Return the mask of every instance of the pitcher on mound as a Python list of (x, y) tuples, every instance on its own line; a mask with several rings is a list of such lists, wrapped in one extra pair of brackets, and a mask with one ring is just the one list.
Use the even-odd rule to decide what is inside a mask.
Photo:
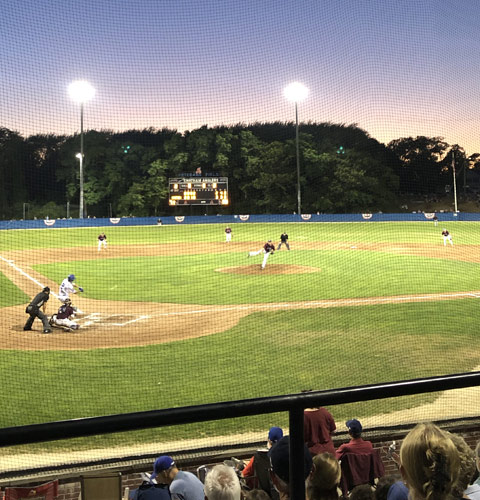
[(272, 242), (272, 240), (268, 240), (263, 247), (263, 248), (257, 251), (252, 251), (248, 253), (248, 257), (250, 257), (258, 255), (262, 253), (264, 254), (263, 259), (261, 266), (261, 270), (264, 270), (266, 266), (269, 256), (274, 254), (275, 250), (275, 246)]

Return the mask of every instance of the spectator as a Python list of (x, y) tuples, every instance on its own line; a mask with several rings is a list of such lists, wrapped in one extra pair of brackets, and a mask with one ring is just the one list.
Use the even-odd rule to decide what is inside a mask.
[(331, 436), (333, 435), (336, 429), (336, 424), (331, 414), (325, 408), (319, 407), (314, 408), (306, 408), (304, 411), (304, 441), (313, 456), (325, 452), (335, 454), (335, 450)]
[(408, 500), (408, 489), (404, 481), (400, 480), (394, 483), (390, 488), (387, 495), (387, 500)]
[(393, 475), (387, 475), (389, 476), (384, 476), (378, 480), (375, 490), (375, 500), (387, 500), (388, 493), (390, 488), (397, 480)]
[(414, 500), (447, 500), (452, 488), (458, 477), (460, 460), (459, 455), (452, 441), (446, 433), (432, 423), (419, 424), (408, 433), (403, 442), (400, 451), (400, 470), (409, 490), (409, 499)]
[(474, 484), (476, 484), (480, 486), (480, 439), (477, 443), (475, 450), (476, 464), (478, 474), (479, 472), (479, 476), (477, 479)]
[(239, 480), (233, 468), (225, 465), (217, 465), (210, 470), (206, 475), (204, 488), (205, 500), (240, 500), (241, 496), (241, 488)]
[(338, 488), (341, 477), (341, 473), (340, 464), (333, 454), (329, 453), (322, 453), (313, 457), (313, 469), (306, 482), (306, 496), (307, 500), (338, 500), (339, 496), (339, 492)]
[(451, 433), (447, 433), (453, 442), (459, 454), (460, 462), (459, 477), (452, 487), (451, 498), (454, 499), (461, 499), (465, 495), (472, 500), (480, 500), (480, 486), (474, 484), (470, 486), (475, 476), (476, 470), (475, 453), (461, 436)]
[[(289, 497), (289, 481), (290, 483), (289, 468), (290, 463), (289, 454), (289, 436), (285, 436), (276, 443), (270, 450), (271, 469), (272, 481), (276, 490), (280, 493), (280, 497), (284, 499)], [(307, 479), (312, 469), (313, 464), (311, 455), (307, 447), (304, 445), (304, 479)]]
[(270, 495), (269, 497), (268, 493), (261, 489), (253, 489), (245, 493), (245, 500), (271, 500)]
[(354, 487), (349, 496), (349, 500), (374, 500), (375, 496), (374, 491), (371, 485), (367, 484), (362, 484), (364, 485), (359, 485)]
[[(248, 487), (253, 489), (260, 488), (266, 491), (269, 495), (271, 490), (260, 483), (262, 483), (261, 478), (266, 477), (268, 480), (269, 476), (268, 472), (270, 465), (269, 457), (266, 454), (272, 447), (276, 443), (283, 437), (283, 430), (279, 427), (271, 427), (268, 434), (266, 448), (258, 450), (250, 460), (241, 473), (242, 477), (245, 478)], [(261, 472), (258, 468), (262, 468)]]
[(168, 485), (172, 500), (204, 500), (204, 487), (200, 480), (192, 473), (179, 470), (174, 461), (170, 456), (161, 456), (154, 462), (154, 470), (151, 476), (151, 480), (158, 478), (156, 481)]
[(363, 429), (361, 423), (357, 419), (347, 420), (346, 424), (351, 440), (347, 443), (340, 445), (336, 452), (336, 457), (339, 461), (345, 453), (350, 453), (367, 454), (372, 453), (373, 449), (373, 444), (369, 441), (364, 441), (361, 437)]

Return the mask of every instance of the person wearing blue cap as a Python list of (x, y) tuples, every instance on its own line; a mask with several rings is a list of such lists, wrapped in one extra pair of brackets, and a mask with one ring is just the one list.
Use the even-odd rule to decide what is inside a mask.
[[(270, 463), (267, 453), (283, 436), (283, 430), (279, 427), (271, 427), (269, 430), (267, 443), (265, 448), (257, 450), (246, 466), (244, 468), (241, 473), (242, 476), (246, 481), (247, 486), (252, 489), (261, 488), (271, 496), (271, 488), (268, 471)], [(266, 481), (261, 481), (262, 477), (268, 478)]]
[(78, 291), (83, 292), (83, 288), (77, 285), (75, 281), (75, 275), (69, 274), (62, 282), (59, 288), (58, 299), (64, 304), (66, 299), (70, 298), (70, 294), (74, 294)]
[(176, 465), (174, 460), (169, 456), (165, 455), (157, 458), (154, 464), (154, 469), (150, 478), (151, 482), (155, 479), (157, 483), (168, 484), (172, 500), (204, 500), (204, 488), (202, 482), (193, 474), (189, 472), (179, 470)]
[(339, 461), (345, 453), (370, 454), (373, 450), (373, 446), (371, 442), (363, 440), (361, 437), (363, 429), (361, 423), (356, 419), (351, 419), (346, 422), (346, 426), (348, 430), (351, 440), (347, 443), (342, 444), (336, 451), (336, 457)]

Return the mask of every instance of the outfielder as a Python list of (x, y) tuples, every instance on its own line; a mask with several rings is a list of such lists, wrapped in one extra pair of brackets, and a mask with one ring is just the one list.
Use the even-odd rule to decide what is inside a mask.
[(70, 293), (74, 294), (77, 293), (77, 288), (80, 292), (84, 292), (83, 288), (78, 286), (75, 282), (75, 277), (72, 273), (68, 277), (63, 280), (59, 288), (59, 292), (58, 297), (61, 302), (64, 303), (66, 299), (69, 299)]
[(452, 247), (453, 246), (453, 242), (452, 237), (449, 232), (444, 228), (442, 232), (443, 239), (444, 245), (445, 247), (446, 245), (447, 239)]
[(107, 249), (107, 238), (105, 234), (106, 233), (101, 233), (98, 237), (98, 251), (100, 251), (102, 247), (102, 245), (105, 250)]
[(225, 242), (227, 243), (231, 242), (232, 238), (232, 231), (230, 227), (228, 225), (225, 230), (226, 239)]
[(253, 251), (249, 252), (248, 257), (250, 257), (258, 255), (262, 253), (264, 254), (263, 261), (261, 266), (261, 270), (264, 270), (266, 266), (269, 256), (274, 254), (275, 248), (275, 247), (271, 240), (267, 240), (269, 241), (263, 246), (263, 248), (257, 251)]
[(52, 315), (49, 322), (50, 326), (59, 326), (69, 330), (75, 330), (79, 329), (79, 325), (72, 319), (75, 317), (75, 309), (72, 305), (71, 301), (68, 297), (58, 310), (57, 314)]

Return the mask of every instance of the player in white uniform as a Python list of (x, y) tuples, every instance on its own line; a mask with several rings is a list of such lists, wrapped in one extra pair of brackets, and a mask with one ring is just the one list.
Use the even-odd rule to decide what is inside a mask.
[(228, 225), (225, 230), (226, 239), (226, 243), (227, 243), (231, 242), (232, 238), (232, 231), (230, 227)]
[(105, 250), (107, 249), (107, 238), (105, 234), (106, 233), (101, 233), (98, 237), (98, 251), (100, 251), (102, 247), (102, 245)]
[(63, 280), (59, 288), (59, 292), (58, 297), (61, 302), (64, 303), (66, 299), (69, 299), (70, 294), (74, 294), (78, 291), (83, 292), (83, 288), (78, 286), (75, 282), (75, 277), (72, 273), (68, 277)]
[(453, 242), (452, 237), (449, 232), (444, 228), (442, 232), (444, 246), (446, 246), (446, 242), (449, 241), (450, 245), (453, 246)]

